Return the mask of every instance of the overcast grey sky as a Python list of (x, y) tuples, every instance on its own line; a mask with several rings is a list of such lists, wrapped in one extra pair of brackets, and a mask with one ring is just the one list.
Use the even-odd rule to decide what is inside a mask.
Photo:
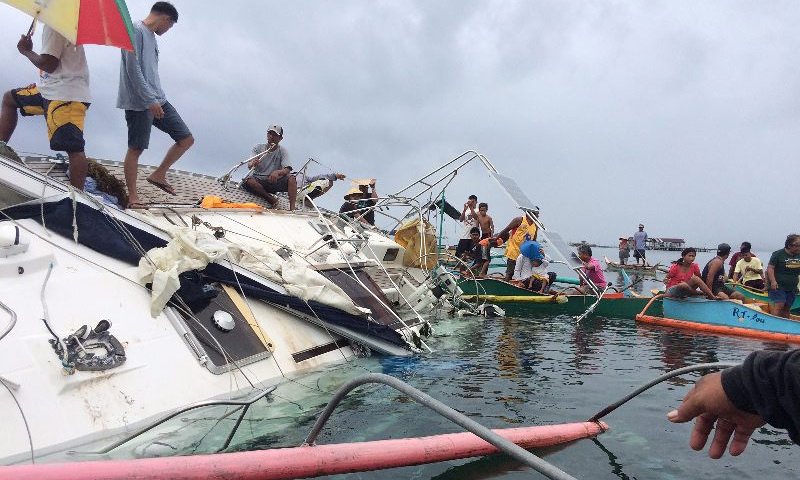
[[(253, 143), (263, 140), (267, 124), (278, 123), (285, 127), (284, 145), (298, 166), (310, 157), (352, 177), (377, 177), (379, 193), (392, 192), (469, 148), (485, 154), (503, 174), (515, 176), (541, 210), (544, 223), (569, 239), (611, 243), (643, 221), (650, 236), (682, 237), (700, 246), (751, 240), (759, 251), (782, 246), (786, 233), (800, 230), (797, 181), (800, 144), (800, 32), (800, 3), (793, 1), (448, 1), (242, 1), (216, 2), (175, 0), (180, 22), (159, 40), (162, 85), (196, 137), (196, 145), (175, 167), (218, 176), (247, 155)], [(121, 161), (127, 146), (123, 113), (115, 108), (120, 52), (108, 47), (87, 46), (94, 101), (87, 118), (87, 154)], [(0, 4), (2, 90), (36, 81), (37, 72), (14, 48), (17, 40), (30, 24), (24, 14)], [(446, 195), (459, 208), (470, 192), (487, 201), (499, 229), (516, 214), (514, 210), (477, 165), (465, 170)], [(22, 118), (11, 144), (23, 151), (48, 152), (43, 121)], [(158, 164), (169, 143), (166, 136), (156, 131), (150, 149), (142, 156), (142, 163)], [(145, 17), (152, 1), (128, 0), (133, 19)], [(339, 183), (322, 204), (337, 209), (347, 185)]]

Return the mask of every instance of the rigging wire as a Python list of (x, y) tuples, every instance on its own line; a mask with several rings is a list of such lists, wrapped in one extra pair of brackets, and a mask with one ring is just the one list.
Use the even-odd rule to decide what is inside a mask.
[[(376, 295), (358, 278), (350, 261), (342, 255), (350, 271), (352, 278), (356, 281), (374, 298), (392, 313), (398, 321), (392, 325), (402, 324), (405, 331), (413, 331), (399, 316), (391, 307), (387, 305)], [(427, 323), (410, 303), (402, 292), (400, 288), (393, 280), (384, 266), (378, 261), (380, 267), (386, 275), (400, 296), (414, 313), (418, 320), (423, 324)], [(339, 250), (341, 252), (341, 245), (333, 230), (333, 226), (322, 213), (311, 198), (310, 202), (316, 211), (318, 217), (322, 220), (336, 243)], [(372, 254), (373, 258), (378, 258), (368, 241), (365, 241), (364, 245)], [(421, 344), (429, 351), (433, 351), (424, 342), (420, 339)], [(417, 205), (417, 210), (420, 214), (420, 222), (422, 222), (421, 217), (421, 211)], [(351, 226), (356, 233), (358, 230)], [(336, 269), (345, 274), (341, 269)], [(423, 241), (423, 249), (424, 247), (424, 239)]]
[[(363, 289), (367, 293), (377, 301), (393, 315), (398, 320), (394, 324), (400, 323), (407, 332), (413, 330), (399, 317), (395, 311), (365, 285), (357, 276), (351, 263), (347, 258), (343, 256), (344, 260), (348, 267), (349, 272), (337, 267), (331, 269), (347, 275), (360, 284)], [(291, 246), (273, 239), (272, 238), (256, 229), (234, 219), (230, 218), (224, 214), (219, 215), (224, 218), (240, 225), (245, 228), (276, 242), (277, 245), (293, 250)], [(338, 240), (332, 227), (322, 213), (313, 202), (313, 200), (309, 199), (316, 210), (318, 217), (322, 219), (340, 250), (341, 252), (341, 245)], [(399, 288), (390, 277), (387, 272), (385, 272), (396, 289), (403, 298), (408, 303)], [(411, 305), (409, 305), (421, 323), (426, 323)], [(302, 257), (309, 265), (313, 265), (306, 257)], [(256, 256), (252, 255), (256, 260), (264, 262)], [(233, 235), (239, 235), (237, 231), (232, 231)], [(372, 251), (367, 242), (366, 245)], [(426, 348), (430, 349), (426, 344)]]
[(716, 362), (712, 363), (707, 363), (688, 366), (672, 370), (639, 387), (632, 392), (616, 402), (609, 405), (590, 417), (588, 421), (598, 421), (602, 418), (645, 391), (658, 384), (671, 378), (692, 372), (723, 369), (739, 365), (739, 363), (725, 362)]
[[(4, 211), (0, 209), (0, 214), (20, 228), (33, 235), (39, 238), (46, 243), (74, 257), (92, 265), (138, 287), (148, 290), (138, 282), (127, 277), (118, 272), (111, 269), (43, 237), (18, 221), (12, 218)], [(231, 358), (227, 351), (216, 340), (210, 332), (191, 311), (185, 304), (182, 306), (172, 303), (172, 306), (192, 320), (197, 323), (199, 327), (203, 329), (215, 343), (226, 360)], [(144, 252), (141, 256), (153, 262), (147, 257), (147, 253), (123, 225), (120, 231), (130, 242), (133, 248), (140, 252)], [(233, 364), (248, 381), (252, 386), (253, 384), (241, 368), (236, 362), (228, 362)], [(55, 334), (46, 321), (45, 323), (51, 334), (63, 344), (60, 338)], [(46, 304), (43, 297), (42, 299), (46, 317)], [(115, 223), (112, 215), (112, 224), (116, 224)], [(239, 386), (234, 377), (234, 382)], [(43, 296), (44, 286), (43, 284), (42, 294)], [(127, 235), (123, 234), (127, 231)], [(235, 373), (231, 370), (231, 374)]]
[(0, 382), (8, 391), (15, 403), (22, 417), (27, 434), (29, 444), (30, 454), (30, 460), (31, 464), (35, 464), (34, 454), (34, 450), (31, 431), (28, 421), (23, 409), (16, 396), (13, 392), (11, 388), (1, 376), (0, 378)]
[[(114, 215), (109, 215), (104, 205), (100, 204), (98, 210), (105, 214), (106, 217), (109, 218), (113, 226), (144, 259), (152, 264), (153, 263), (142, 246), (135, 238), (126, 225), (121, 222)], [(192, 320), (198, 323), (198, 325), (206, 331), (215, 342), (223, 355), (227, 359), (231, 358), (228, 353), (213, 337), (210, 333), (191, 312), (187, 305), (179, 298), (179, 302), (183, 305), (176, 305), (173, 303), (172, 307), (185, 314)], [(42, 238), (43, 241), (89, 263), (94, 265), (100, 269), (108, 271), (129, 282), (141, 286), (138, 283), (88, 259), (83, 257), (77, 253), (55, 244), (46, 239)], [(284, 378), (304, 387), (319, 391), (323, 393), (318, 384), (316, 389), (288, 377), (282, 369), (274, 356), (273, 356), (276, 366)], [(77, 240), (77, 233), (76, 210), (77, 203), (74, 192), (72, 192), (73, 214), (73, 239)], [(236, 361), (231, 361), (240, 372), (246, 380), (250, 383), (251, 387), (254, 387), (253, 383), (241, 368)], [(316, 318), (321, 320), (319, 316), (312, 306), (306, 301), (305, 302), (309, 309)], [(46, 232), (46, 227), (44, 224), (44, 219), (43, 196), (41, 201), (42, 207), (42, 222)], [(349, 361), (344, 353), (337, 344), (337, 348), (342, 355), (345, 361)], [(41, 238), (41, 236), (33, 232), (28, 228), (22, 226), (23, 229)], [(326, 330), (331, 339), (335, 341), (333, 334), (325, 327)], [(58, 338), (47, 323), (45, 323), (53, 336)], [(234, 272), (241, 291), (241, 284), (238, 278), (238, 273)], [(10, 220), (18, 224), (16, 220), (10, 218), (3, 212), (4, 215)], [(269, 238), (268, 236), (262, 234), (262, 236)], [(257, 328), (261, 329), (260, 323)], [(349, 269), (352, 271), (352, 264)], [(249, 307), (249, 300), (245, 299), (248, 303)], [(235, 374), (231, 377), (235, 379)], [(362, 365), (361, 368), (366, 370)], [(96, 202), (94, 199), (91, 200)]]
[[(237, 361), (234, 361), (226, 349), (222, 347), (209, 331), (191, 311), (191, 309), (180, 298), (177, 305), (173, 300), (169, 301), (173, 308), (180, 312), (188, 318), (196, 323), (200, 328), (204, 330), (211, 340), (216, 343), (217, 348), (227, 361), (235, 367), (231, 372), (233, 381), (236, 382), (238, 389), (238, 382), (233, 374), (236, 369), (254, 389), (256, 388), (254, 383), (244, 371)], [(1, 214), (16, 225), (54, 247), (112, 274), (128, 282), (144, 289), (147, 289), (139, 283), (119, 273), (64, 247), (44, 238), (26, 226), (21, 224), (17, 220), (12, 218), (1, 209), (0, 214)], [(141, 253), (143, 258), (147, 258), (152, 263), (146, 252), (136, 240), (127, 228), (111, 215), (106, 214), (111, 220), (112, 224), (116, 226), (119, 232), (130, 242), (134, 249)], [(277, 359), (274, 359), (282, 377), (291, 380), (285, 373), (277, 363)], [(264, 382), (258, 379), (254, 382), (259, 385)], [(58, 338), (49, 326), (47, 327), (55, 337)], [(232, 387), (230, 393), (232, 396)]]

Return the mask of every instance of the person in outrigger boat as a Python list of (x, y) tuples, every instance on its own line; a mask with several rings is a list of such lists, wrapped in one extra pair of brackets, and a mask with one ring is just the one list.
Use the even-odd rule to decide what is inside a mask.
[(696, 248), (688, 247), (681, 252), (681, 258), (674, 262), (670, 268), (664, 280), (666, 287), (665, 295), (669, 297), (678, 298), (686, 298), (697, 293), (697, 288), (710, 299), (717, 299), (711, 290), (702, 279), (699, 267), (694, 261), (696, 257)]
[[(748, 251), (752, 249), (752, 245), (749, 241), (745, 241), (741, 243), (740, 250), (734, 253), (729, 260), (728, 264), (729, 268), (728, 277), (733, 279), (735, 267), (738, 262), (742, 257), (745, 251)], [(755, 253), (753, 256), (755, 257)]]
[(725, 271), (725, 261), (730, 254), (731, 248), (727, 243), (720, 243), (718, 247), (716, 256), (707, 263), (702, 272), (701, 277), (717, 298), (722, 299), (732, 299), (744, 301), (745, 297), (741, 293), (737, 292), (725, 285), (726, 276)]
[(292, 169), (286, 149), (279, 144), (283, 138), (283, 128), (278, 125), (273, 125), (268, 128), (267, 135), (267, 142), (255, 145), (252, 150), (252, 155), (257, 157), (248, 162), (248, 166), (251, 170), (245, 178), (242, 187), (251, 193), (266, 200), (274, 209), (277, 205), (278, 200), (274, 193), (284, 192), (288, 194), (290, 210), (294, 210), (297, 196), (297, 182), (295, 176), (291, 174)]
[(463, 277), (470, 278), (474, 277), (479, 278), (483, 277), (488, 269), (488, 264), (490, 259), (489, 254), (489, 249), (485, 242), (481, 238), (480, 228), (476, 226), (471, 229), (470, 234), (470, 243), (460, 257), (465, 263), (469, 261), (468, 266), (464, 264), (460, 264), (460, 272)]
[(493, 234), (494, 229), (494, 225), (492, 217), (487, 214), (488, 210), (488, 204), (484, 202), (479, 204), (479, 210), (477, 216), (477, 220), (481, 229), (481, 238), (484, 239), (491, 237)]
[(627, 238), (619, 237), (619, 259), (620, 265), (626, 265), (628, 257), (630, 259), (630, 244)]
[(768, 287), (768, 294), (770, 299), (774, 304), (774, 312), (779, 316), (789, 318), (791, 308), (797, 295), (800, 291), (800, 235), (791, 234), (786, 237), (785, 248), (773, 252), (769, 260), (767, 269)]
[(545, 255), (543, 247), (537, 241), (524, 242), (520, 249), (521, 253), (516, 259), (514, 274), (511, 282), (518, 286), (541, 293), (546, 293), (549, 286), (555, 282), (556, 274), (553, 272), (548, 272), (549, 262)]
[(760, 259), (755, 256), (751, 251), (750, 247), (743, 247), (741, 253), (740, 259), (736, 263), (733, 272), (733, 282), (740, 282), (746, 286), (761, 290), (765, 289), (764, 270), (763, 265)]
[[(585, 276), (596, 288), (600, 293), (606, 288), (606, 282), (601, 265), (598, 260), (592, 257), (592, 250), (590, 246), (581, 244), (578, 248), (578, 257), (583, 264), (581, 268)], [(581, 285), (573, 288), (582, 294), (590, 294), (591, 286), (587, 284), (583, 278), (581, 278)]]
[(509, 282), (512, 279), (515, 268), (516, 260), (520, 253), (519, 248), (522, 243), (527, 240), (536, 240), (538, 228), (535, 218), (539, 211), (534, 211), (522, 216), (514, 218), (507, 226), (493, 237), (489, 243), (494, 245), (499, 238), (506, 243), (506, 252), (507, 264), (504, 279)]

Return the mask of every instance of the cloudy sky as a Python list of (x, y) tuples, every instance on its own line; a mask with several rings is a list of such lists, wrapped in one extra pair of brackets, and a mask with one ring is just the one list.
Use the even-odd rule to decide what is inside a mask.
[[(470, 1), (379, 1), (375, 0), (219, 2), (176, 0), (180, 22), (159, 40), (162, 85), (196, 137), (195, 147), (175, 166), (218, 176), (247, 155), (252, 145), (263, 139), (267, 125), (277, 122), (285, 127), (284, 145), (298, 166), (310, 157), (351, 177), (377, 177), (379, 193), (391, 193), (468, 149), (485, 154), (503, 174), (514, 176), (541, 209), (544, 223), (569, 239), (611, 243), (643, 221), (650, 236), (682, 237), (699, 246), (751, 240), (759, 251), (782, 246), (786, 234), (798, 230), (798, 155), (800, 144), (800, 32), (800, 3), (792, 1)], [(87, 154), (121, 161), (127, 145), (123, 113), (115, 108), (120, 54), (112, 48), (87, 46), (94, 101), (87, 120)], [(34, 82), (37, 72), (14, 48), (30, 21), (7, 5), (0, 5), (2, 89)], [(471, 192), (488, 201), (498, 227), (504, 226), (516, 213), (478, 164), (463, 169), (446, 196), (459, 207)], [(20, 151), (48, 152), (43, 122), (23, 118), (11, 143)], [(157, 131), (141, 162), (157, 164), (170, 142)], [(336, 209), (348, 184), (339, 183), (321, 204)], [(128, 0), (133, 19), (145, 17), (152, 1)]]

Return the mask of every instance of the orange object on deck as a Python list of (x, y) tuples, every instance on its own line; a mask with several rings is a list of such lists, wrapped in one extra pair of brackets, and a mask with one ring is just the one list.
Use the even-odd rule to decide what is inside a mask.
[[(154, 458), (131, 460), (115, 460), (0, 467), (0, 480), (52, 480), (68, 478), (72, 480), (132, 480), (143, 479), (198, 480), (214, 479), (261, 480), (291, 479), (402, 467), (498, 453), (497, 448), (471, 433), (466, 432), (425, 437), (288, 448), (219, 454)], [(578, 423), (493, 430), (499, 435), (525, 448), (545, 447), (596, 436), (609, 428), (604, 422), (583, 422)]]
[(219, 208), (228, 208), (251, 209), (263, 210), (265, 208), (258, 204), (249, 202), (243, 203), (226, 202), (221, 197), (212, 195), (205, 195), (201, 202), (201, 207), (206, 209)]

